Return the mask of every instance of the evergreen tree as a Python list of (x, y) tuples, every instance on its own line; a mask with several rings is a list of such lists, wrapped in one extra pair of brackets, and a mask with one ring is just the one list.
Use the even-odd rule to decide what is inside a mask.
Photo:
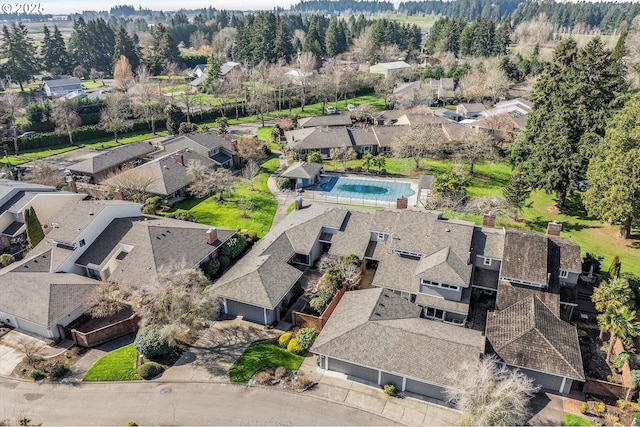
[(614, 118), (606, 133), (603, 144), (589, 163), (587, 174), (589, 182), (589, 189), (583, 194), (583, 201), (588, 213), (597, 217), (604, 221), (611, 222), (620, 226), (618, 234), (620, 238), (629, 238), (632, 225), (640, 222), (640, 160), (640, 95), (636, 94)]
[(74, 66), (80, 66), (86, 70), (95, 69), (111, 75), (113, 68), (113, 50), (115, 42), (115, 35), (113, 30), (104, 19), (100, 18), (89, 21), (87, 24), (81, 16), (74, 21), (72, 33), (69, 40), (69, 51)]
[(318, 61), (323, 55), (323, 50), (322, 46), (325, 44), (321, 42), (319, 31), (318, 28), (317, 19), (311, 20), (308, 32), (305, 37), (303, 45), (303, 52), (311, 52), (315, 57)]
[(328, 56), (333, 57), (339, 53), (341, 53), (340, 41), (338, 20), (335, 15), (331, 17), (326, 33), (325, 38), (325, 49)]
[(0, 57), (6, 60), (4, 63), (3, 73), (13, 81), (18, 83), (22, 92), (24, 89), (23, 84), (30, 81), (37, 70), (36, 61), (36, 50), (32, 38), (28, 36), (28, 31), (23, 23), (13, 23), (10, 32), (5, 24), (2, 31), (3, 36), (0, 42)]
[(44, 238), (44, 233), (41, 224), (33, 207), (30, 207), (24, 211), (24, 218), (27, 238), (30, 248), (33, 248), (41, 242)]
[(255, 18), (253, 25), (251, 45), (252, 57), (252, 64), (258, 64), (263, 61), (267, 63), (275, 63), (277, 56), (275, 50), (276, 28), (276, 19), (274, 13), (266, 11), (261, 11)]
[(168, 132), (173, 135), (178, 135), (179, 131), (180, 123), (184, 122), (185, 117), (184, 114), (180, 108), (170, 103), (165, 109), (165, 113), (167, 114), (166, 127)]
[(44, 37), (41, 47), (41, 55), (43, 59), (43, 66), (45, 70), (53, 74), (66, 74), (70, 72), (70, 61), (69, 54), (66, 48), (65, 42), (61, 33), (57, 25), (54, 25), (54, 31), (52, 36), (46, 24), (43, 29)]
[(275, 46), (274, 46), (277, 58), (277, 60), (283, 59), (287, 64), (291, 59), (295, 52), (291, 41), (291, 37), (285, 24), (283, 19), (278, 14), (276, 17), (276, 25)]
[(169, 34), (166, 27), (160, 23), (156, 25), (154, 32), (154, 39), (151, 56), (149, 63), (150, 70), (155, 74), (161, 74), (163, 71), (169, 63), (175, 63), (179, 62), (179, 51), (177, 45)]
[(133, 72), (136, 73), (140, 65), (140, 58), (137, 46), (132, 37), (129, 36), (124, 26), (119, 26), (116, 32), (115, 36), (113, 60), (114, 65), (118, 60), (119, 62), (121, 56), (125, 56), (129, 63)]
[(206, 69), (206, 77), (203, 83), (202, 87), (202, 91), (206, 93), (215, 93), (219, 87), (220, 81), (220, 77), (221, 65), (212, 51), (208, 59)]
[(518, 222), (518, 215), (531, 192), (531, 188), (524, 178), (521, 170), (516, 169), (513, 174), (508, 184), (503, 189), (503, 194), (508, 204), (514, 208), (514, 219)]

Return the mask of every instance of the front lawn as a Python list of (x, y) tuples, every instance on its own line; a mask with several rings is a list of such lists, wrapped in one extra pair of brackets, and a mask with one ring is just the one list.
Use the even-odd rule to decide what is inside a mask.
[(135, 366), (136, 351), (132, 344), (111, 352), (100, 359), (91, 367), (83, 379), (83, 381), (124, 381), (139, 380)]
[(567, 426), (592, 426), (596, 425), (594, 423), (589, 421), (584, 418), (577, 415), (566, 413), (564, 415), (565, 422), (564, 425)]
[(289, 370), (298, 370), (304, 359), (302, 356), (296, 355), (267, 341), (251, 343), (249, 346), (230, 368), (229, 374), (231, 382), (248, 382), (255, 373), (260, 370), (267, 367), (275, 367), (282, 366)]
[[(255, 230), (260, 238), (269, 231), (277, 208), (277, 202), (269, 190), (267, 184), (268, 177), (276, 170), (279, 165), (278, 157), (273, 157), (261, 164), (261, 173), (254, 179), (254, 186), (255, 190), (251, 190), (248, 182), (241, 183), (234, 189), (231, 196), (225, 195), (225, 203), (218, 203), (217, 196), (187, 200), (177, 204), (169, 212), (188, 212), (196, 217), (198, 222), (230, 229), (244, 229)], [(239, 204), (241, 199), (253, 201), (253, 209), (248, 212), (248, 218), (242, 218), (243, 212)]]

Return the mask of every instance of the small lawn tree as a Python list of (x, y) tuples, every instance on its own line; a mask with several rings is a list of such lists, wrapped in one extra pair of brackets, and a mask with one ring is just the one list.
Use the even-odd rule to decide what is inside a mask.
[(448, 401), (453, 403), (464, 415), (462, 425), (486, 426), (501, 426), (524, 425), (530, 413), (528, 405), (530, 400), (539, 389), (529, 377), (517, 370), (508, 368), (497, 363), (495, 358), (488, 357), (476, 363), (463, 365), (451, 374), (456, 384), (447, 391)]
[(514, 220), (519, 221), (518, 213), (522, 211), (524, 204), (531, 193), (531, 188), (524, 178), (521, 170), (517, 169), (512, 176), (508, 184), (503, 189), (503, 195), (508, 203), (514, 210)]
[(41, 242), (44, 238), (44, 234), (41, 223), (38, 218), (34, 208), (32, 206), (24, 211), (24, 216), (26, 229), (27, 239), (29, 243), (30, 248), (33, 248)]

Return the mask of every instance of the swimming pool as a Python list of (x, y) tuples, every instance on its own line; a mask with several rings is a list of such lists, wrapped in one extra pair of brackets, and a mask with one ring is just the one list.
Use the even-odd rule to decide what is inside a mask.
[(337, 199), (342, 198), (390, 202), (402, 197), (407, 198), (416, 194), (409, 183), (400, 181), (390, 180), (367, 179), (361, 178), (334, 177), (328, 182), (322, 185), (322, 195), (326, 196), (328, 200), (333, 196)]

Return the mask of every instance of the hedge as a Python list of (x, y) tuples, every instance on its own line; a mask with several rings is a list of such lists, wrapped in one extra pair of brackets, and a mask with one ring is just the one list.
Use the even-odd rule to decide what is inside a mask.
[(137, 371), (138, 375), (144, 379), (150, 379), (160, 374), (164, 370), (162, 366), (155, 362), (146, 362), (138, 367)]
[(278, 345), (282, 348), (287, 348), (288, 345), (292, 338), (292, 333), (290, 332), (283, 332), (278, 339)]

